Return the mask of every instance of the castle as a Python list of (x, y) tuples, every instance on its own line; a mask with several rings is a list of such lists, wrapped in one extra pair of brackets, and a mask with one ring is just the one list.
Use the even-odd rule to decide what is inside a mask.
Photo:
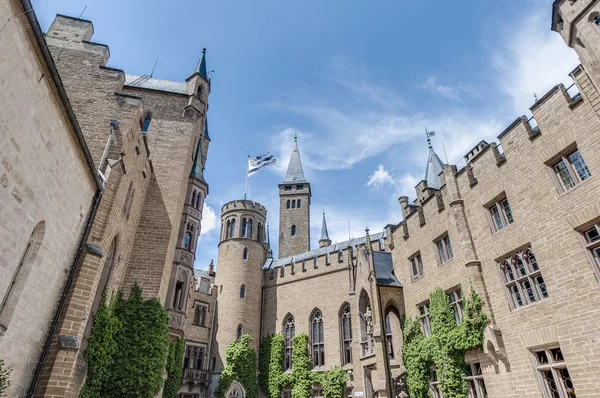
[[(453, 320), (459, 326), (470, 316), (465, 305), (470, 288), (482, 299), (487, 322), (480, 348), (466, 351), (463, 379), (470, 397), (597, 397), (600, 393), (600, 294), (600, 206), (599, 202), (600, 146), (600, 2), (596, 0), (554, 1), (552, 27), (579, 56), (582, 63), (571, 74), (575, 86), (557, 85), (530, 107), (533, 117), (519, 117), (498, 136), (498, 143), (480, 142), (464, 156), (464, 168), (443, 163), (430, 143), (422, 181), (416, 186), (416, 200), (399, 197), (403, 218), (359, 238), (333, 244), (324, 213), (318, 248), (310, 248), (310, 209), (313, 190), (302, 169), (300, 143), (294, 142), (285, 178), (278, 187), (280, 199), (278, 257), (273, 259), (265, 206), (249, 200), (234, 200), (222, 205), (217, 267), (211, 263), (206, 271), (192, 269), (208, 185), (203, 176), (210, 140), (206, 118), (210, 85), (204, 50), (186, 82), (165, 81), (148, 76), (133, 76), (106, 66), (110, 50), (105, 45), (92, 42), (92, 22), (59, 14), (44, 37), (28, 0), (1, 0), (0, 15), (20, 15), (4, 29), (16, 40), (0, 42), (8, 63), (1, 64), (0, 75), (11, 76), (0, 96), (3, 107), (0, 139), (1, 265), (0, 357), (13, 367), (10, 396), (76, 397), (85, 379), (84, 349), (102, 294), (140, 284), (146, 297), (158, 297), (169, 313), (171, 339), (185, 339), (181, 398), (215, 397), (228, 346), (248, 334), (256, 351), (268, 335), (284, 336), (283, 373), (292, 371), (292, 338), (303, 333), (309, 335), (309, 354), (313, 373), (342, 367), (346, 372), (345, 397), (403, 397), (407, 392), (402, 318), (415, 319), (424, 339), (437, 332), (430, 294), (440, 288), (447, 296)], [(433, 397), (443, 397), (442, 363), (426, 363), (426, 388)], [(246, 387), (237, 379), (225, 393), (226, 398), (246, 398)], [(313, 398), (324, 396), (322, 384), (311, 385)], [(282, 385), (281, 397), (291, 398), (293, 385)]]

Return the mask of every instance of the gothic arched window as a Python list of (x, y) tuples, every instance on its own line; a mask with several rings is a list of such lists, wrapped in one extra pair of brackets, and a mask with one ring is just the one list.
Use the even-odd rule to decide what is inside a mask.
[(225, 239), (229, 239), (230, 237), (230, 226), (231, 222), (229, 219), (226, 224)]
[(259, 222), (257, 230), (257, 241), (261, 243), (263, 243), (264, 239), (263, 238), (263, 227), (262, 223)]
[(290, 209), (290, 204), (291, 204), (290, 200), (287, 200), (286, 204), (286, 208), (289, 209)]
[(245, 236), (249, 239), (252, 239), (252, 231), (253, 223), (252, 219), (249, 219), (247, 225), (247, 236)]
[(190, 232), (186, 232), (185, 236), (184, 237), (184, 247), (185, 249), (189, 249), (190, 248), (191, 240), (192, 236)]
[(351, 350), (352, 336), (351, 313), (350, 304), (345, 304), (342, 309), (340, 323), (340, 329), (342, 345), (342, 365), (344, 365), (352, 363), (352, 348)]
[(320, 310), (315, 310), (312, 317), (311, 322), (311, 327), (313, 366), (316, 367), (320, 366), (324, 366), (324, 334), (323, 319), (322, 314)]
[(291, 235), (294, 236), (296, 235), (296, 226), (294, 225), (292, 225), (291, 230)]
[(284, 329), (285, 345), (284, 371), (291, 369), (292, 365), (292, 351), (293, 339), (295, 336), (295, 323), (293, 315), (289, 315), (286, 319)]
[(200, 192), (199, 192), (197, 196), (195, 205), (193, 206), (197, 209), (200, 209), (202, 198), (202, 196)]
[(191, 201), (191, 205), (194, 206), (195, 206), (196, 200), (197, 192), (195, 189), (192, 194)]
[(292, 209), (296, 208), (296, 200), (292, 200)]
[(232, 220), (231, 221), (229, 236), (230, 238), (234, 238), (235, 236), (236, 219), (234, 219)]
[(240, 288), (240, 298), (245, 298), (245, 295), (246, 289), (244, 284), (242, 284)]
[(245, 248), (243, 250), (243, 260), (247, 260), (248, 258), (248, 250), (249, 249)]
[(241, 232), (240, 236), (243, 237), (245, 237), (246, 236), (247, 220), (248, 219), (244, 218), (242, 220), (241, 229), (240, 233)]
[(519, 252), (506, 259), (499, 264), (504, 280), (506, 290), (510, 299), (511, 308), (514, 309), (548, 298), (548, 294), (544, 279), (541, 274), (537, 260), (531, 249), (526, 249), (525, 251)]
[(301, 201), (299, 198), (297, 201), (297, 208), (301, 208)]

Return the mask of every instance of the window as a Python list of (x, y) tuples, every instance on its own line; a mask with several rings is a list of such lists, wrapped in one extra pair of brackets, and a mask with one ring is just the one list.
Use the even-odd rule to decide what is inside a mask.
[(437, 377), (437, 373), (435, 368), (432, 368), (430, 375), (430, 390), (432, 394), (433, 398), (443, 398), (442, 392), (441, 391), (439, 387), (439, 381)]
[(299, 198), (297, 201), (297, 208), (301, 208), (301, 201)]
[(292, 186), (285, 186), (284, 189), (286, 191), (290, 191), (292, 190)]
[(197, 191), (195, 189), (192, 194), (191, 201), (191, 205), (194, 206), (196, 202)]
[(286, 208), (289, 209), (290, 209), (291, 205), (290, 207), (291, 201), (289, 200), (287, 200), (286, 204)]
[(296, 190), (303, 190), (303, 185), (297, 185), (296, 188)]
[(467, 372), (468, 398), (487, 398), (487, 392), (484, 381), (482, 373), (482, 368), (480, 363), (469, 363), (468, 365)]
[(419, 319), (421, 330), (425, 337), (430, 337), (432, 333), (431, 332), (429, 301), (417, 307), (419, 310)]
[(206, 316), (208, 308), (206, 304), (197, 303), (195, 304), (194, 315), (193, 324), (197, 326), (205, 326)]
[(584, 243), (587, 249), (591, 254), (595, 272), (600, 279), (600, 224), (597, 223), (591, 228), (583, 232)]
[(312, 398), (324, 398), (324, 396), (322, 388), (319, 384), (313, 384), (312, 387)]
[(500, 267), (512, 310), (527, 305), (528, 305), (548, 297), (548, 293), (536, 259), (534, 254), (529, 248), (514, 254), (500, 263)]
[(296, 226), (294, 225), (292, 225), (291, 230), (291, 235), (294, 236), (296, 235)]
[(124, 213), (127, 220), (129, 217), (133, 199), (134, 191), (132, 182), (130, 182), (125, 201), (123, 209), (123, 213)]
[(196, 200), (195, 206), (197, 210), (201, 208), (202, 200), (202, 194), (200, 193), (198, 193)]
[(247, 225), (247, 231), (246, 236), (248, 239), (252, 239), (252, 231), (253, 223), (252, 219), (249, 219)]
[(592, 176), (586, 164), (579, 151), (575, 150), (569, 154), (561, 157), (559, 161), (553, 164), (552, 166), (559, 188), (562, 192), (566, 191), (572, 188), (577, 184)]
[(248, 250), (249, 249), (245, 248), (243, 250), (243, 260), (247, 260), (248, 258)]
[(225, 238), (225, 239), (229, 239), (230, 237), (230, 232), (231, 228), (230, 226), (231, 222), (232, 221), (228, 220), (226, 225)]
[(235, 233), (236, 221), (234, 218), (231, 222), (229, 233), (229, 238), (231, 238), (235, 237)]
[(392, 338), (393, 337), (392, 333), (391, 320), (391, 313), (388, 313), (385, 319), (385, 332), (387, 347), (388, 354), (390, 359), (394, 359), (394, 350)]
[(457, 289), (449, 293), (450, 305), (454, 314), (455, 320), (458, 326), (462, 323), (464, 308), (463, 307), (463, 302), (460, 289)]
[(210, 294), (210, 284), (209, 280), (202, 278), (201, 279), (199, 289), (199, 290), (201, 293)]
[(453, 253), (451, 244), (450, 239), (448, 235), (447, 235), (440, 239), (435, 242), (437, 247), (438, 257), (438, 264), (442, 264), (448, 261), (453, 258)]
[(245, 298), (245, 293), (246, 289), (244, 284), (242, 284), (240, 288), (240, 297), (241, 299)]
[(185, 249), (189, 249), (190, 248), (191, 240), (192, 236), (190, 232), (186, 232), (185, 236), (184, 237), (184, 247)]
[(289, 387), (285, 387), (282, 389), (282, 393), (281, 398), (292, 398), (291, 392), (291, 388)]
[(312, 336), (312, 346), (313, 366), (316, 367), (325, 365), (324, 360), (324, 335), (323, 320), (322, 313), (317, 309), (313, 314), (311, 322)]
[(409, 260), (411, 267), (411, 277), (413, 281), (423, 276), (424, 274), (423, 265), (420, 253), (417, 253), (411, 258)]
[(182, 281), (177, 281), (175, 287), (175, 292), (173, 298), (173, 308), (179, 310), (183, 308), (184, 295), (183, 297), (184, 286), (184, 282)]
[(337, 255), (338, 253), (338, 262), (342, 262), (343, 260), (343, 253), (341, 249), (339, 249)]
[(295, 323), (293, 315), (289, 315), (286, 320), (284, 327), (285, 344), (284, 353), (285, 358), (284, 359), (284, 371), (292, 369), (292, 349), (293, 339), (295, 336)]
[(198, 346), (194, 345), (187, 345), (185, 349), (184, 363), (183, 365), (184, 369), (192, 369), (203, 370), (204, 356), (205, 351), (203, 347)]
[(247, 219), (245, 218), (243, 218), (242, 221), (240, 235), (242, 238), (246, 236), (247, 224)]
[(568, 398), (575, 397), (575, 389), (567, 369), (566, 363), (562, 354), (561, 349), (557, 348), (547, 348), (533, 352), (534, 361), (545, 398)]
[(241, 323), (239, 326), (238, 324), (237, 333), (237, 338), (238, 340), (241, 339), (241, 338), (243, 334), (243, 329)]
[(292, 200), (292, 209), (295, 209), (296, 207), (296, 200)]
[(263, 243), (264, 240), (263, 235), (263, 227), (262, 223), (259, 222), (258, 224), (257, 231), (257, 241), (261, 243)]
[(141, 122), (141, 132), (148, 132), (149, 127), (152, 119), (152, 117), (151, 113), (147, 113), (143, 120)]
[(491, 217), (492, 223), (492, 228), (495, 233), (508, 225), (513, 223), (514, 221), (511, 208), (507, 199), (505, 198), (496, 202), (488, 208)]
[(352, 350), (351, 346), (352, 340), (352, 333), (351, 314), (350, 305), (345, 303), (341, 316), (341, 324), (342, 346), (342, 365), (344, 365), (352, 363)]

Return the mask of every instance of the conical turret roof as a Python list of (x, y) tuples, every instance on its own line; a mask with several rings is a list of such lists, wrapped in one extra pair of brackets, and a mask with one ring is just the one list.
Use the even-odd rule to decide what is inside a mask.
[(285, 179), (283, 183), (305, 183), (307, 182), (304, 175), (301, 161), (298, 146), (297, 141), (295, 138), (294, 146), (291, 154)]
[(203, 77), (207, 80), (208, 80), (207, 70), (206, 63), (206, 55), (205, 57), (206, 52), (206, 48), (203, 48), (201, 57), (195, 67), (192, 73), (192, 75), (196, 73), (200, 74)]
[(429, 149), (428, 160), (425, 175), (425, 181), (427, 182), (427, 186), (430, 188), (440, 189), (441, 185), (439, 174), (443, 171), (444, 164), (438, 156), (430, 144)]
[(328, 235), (327, 225), (326, 222), (325, 214), (323, 211), (322, 228), (320, 241), (331, 241), (331, 240)]

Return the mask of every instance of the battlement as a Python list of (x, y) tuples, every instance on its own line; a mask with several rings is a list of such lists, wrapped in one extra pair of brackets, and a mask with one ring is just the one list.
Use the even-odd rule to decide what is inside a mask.
[(86, 51), (91, 53), (95, 53), (100, 59), (101, 66), (106, 66), (107, 62), (110, 57), (110, 51), (108, 46), (104, 44), (96, 43), (90, 41), (94, 33), (94, 28), (91, 21), (58, 14), (52, 23), (46, 34), (46, 39), (49, 45), (57, 46), (74, 50)]
[(267, 209), (262, 205), (260, 203), (247, 200), (234, 200), (236, 201), (231, 201), (223, 205), (221, 211), (221, 215), (223, 216), (228, 213), (232, 212), (245, 211), (252, 211), (260, 214), (266, 218), (267, 213)]

